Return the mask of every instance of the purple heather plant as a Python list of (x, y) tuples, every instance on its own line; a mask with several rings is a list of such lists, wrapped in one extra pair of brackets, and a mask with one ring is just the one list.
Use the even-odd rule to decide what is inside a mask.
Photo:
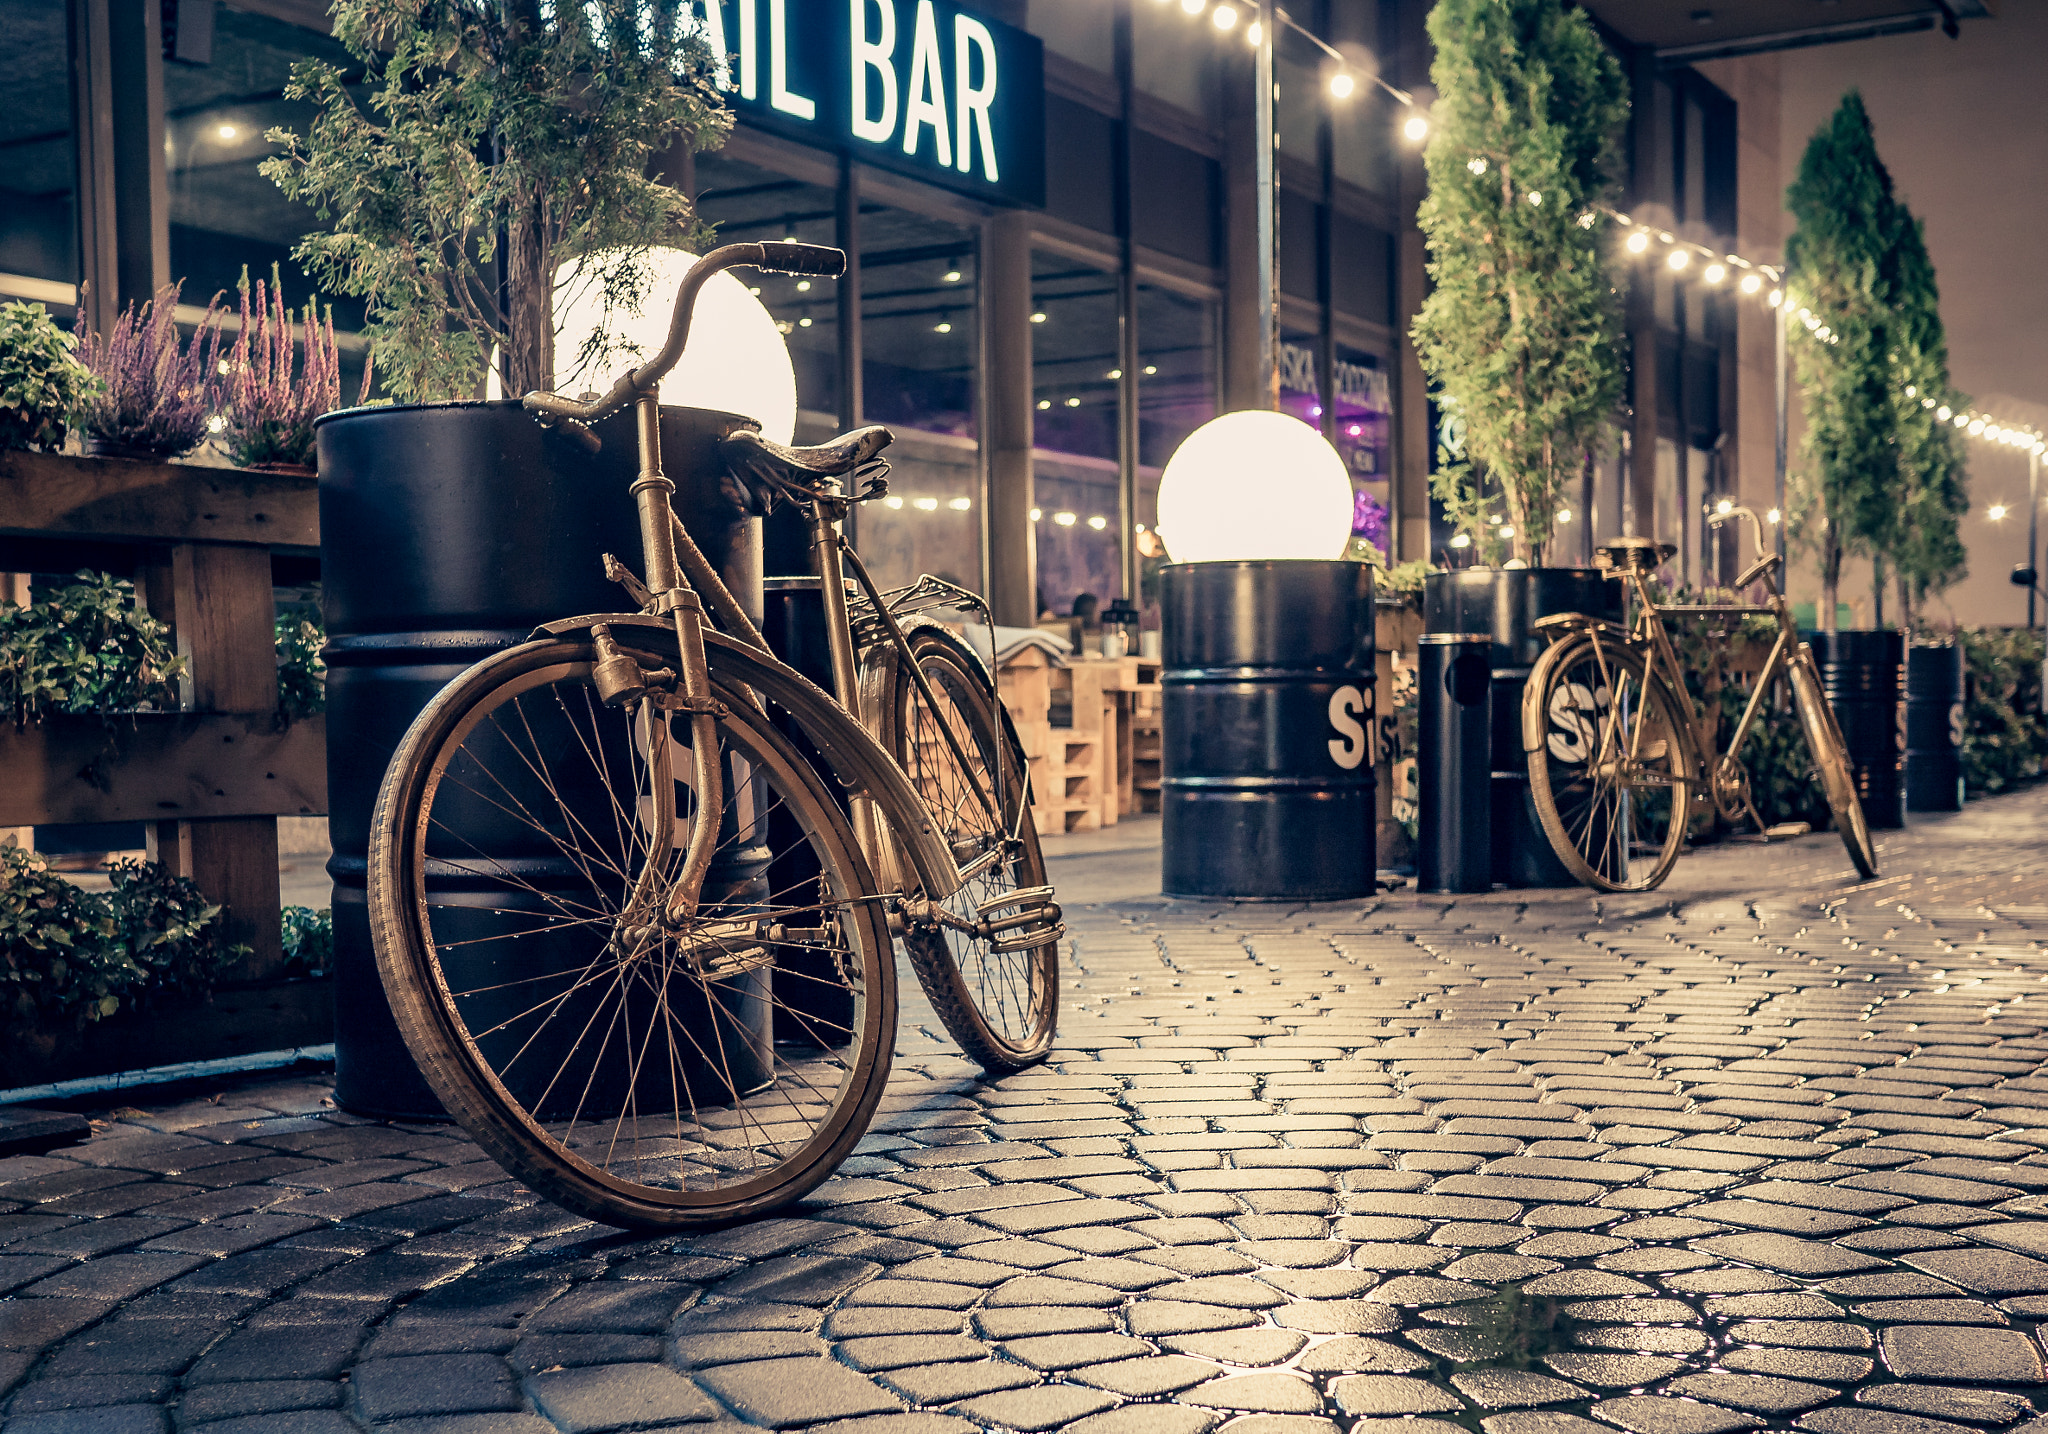
[(1357, 490), (1354, 495), (1354, 508), (1352, 526), (1352, 536), (1370, 544), (1384, 554), (1390, 550), (1387, 507), (1367, 491)]
[[(307, 302), (295, 334), (294, 313), (285, 306), (278, 270), (274, 267), (268, 289), (260, 278), (251, 289), (245, 269), (240, 289), (240, 331), (229, 355), (220, 445), (237, 465), (280, 464), (314, 466), (316, 452), (313, 420), (341, 406), (339, 360), (330, 307), (324, 319), (316, 319), (314, 302)], [(367, 362), (360, 392), (367, 397), (373, 375)], [(304, 354), (294, 380), (294, 346)]]
[(219, 397), (218, 356), (221, 316), (217, 294), (189, 339), (181, 345), (175, 313), (183, 281), (160, 288), (152, 300), (125, 308), (107, 336), (85, 329), (78, 345), (78, 359), (101, 381), (100, 391), (85, 405), (83, 427), (89, 437), (107, 445), (165, 457), (181, 456), (203, 441)]

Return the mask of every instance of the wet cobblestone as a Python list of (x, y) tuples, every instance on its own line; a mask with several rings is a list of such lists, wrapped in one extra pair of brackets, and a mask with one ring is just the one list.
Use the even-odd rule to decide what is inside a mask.
[(2039, 838), (2048, 792), (2037, 790), (1884, 838), (1885, 881), (1855, 883), (1831, 838), (1694, 853), (1655, 896), (1602, 900), (1578, 891), (1380, 899), (1299, 909), (1133, 901), (1075, 909), (1060, 1046), (1046, 1066), (989, 1084), (951, 1049), (907, 979), (897, 1073), (873, 1130), (841, 1172), (789, 1215), (695, 1237), (645, 1239), (588, 1225), (540, 1203), (448, 1128), (367, 1122), (334, 1110), (324, 1080), (253, 1083), (173, 1105), (105, 1109), (89, 1144), (0, 1162), (0, 1412), (7, 1434), (204, 1430), (211, 1434), (488, 1434), (765, 1427), (885, 1434), (1071, 1429), (1080, 1434), (1441, 1434), (1710, 1434), (1763, 1427), (1840, 1434), (2048, 1430), (2048, 871)]

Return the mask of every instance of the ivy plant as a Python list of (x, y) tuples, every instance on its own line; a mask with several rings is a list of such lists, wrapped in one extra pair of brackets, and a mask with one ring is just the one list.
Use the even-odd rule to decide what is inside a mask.
[(76, 414), (99, 392), (99, 384), (74, 355), (74, 337), (58, 328), (42, 304), (12, 301), (0, 306), (0, 449), (60, 450)]
[(47, 1047), (55, 1037), (163, 996), (209, 991), (224, 967), (247, 954), (247, 948), (222, 942), (219, 906), (207, 902), (193, 883), (154, 864), (119, 862), (111, 868), (113, 887), (108, 893), (88, 891), (51, 872), (44, 857), (21, 848), (10, 836), (0, 847), (0, 1036), (28, 1048)]
[(301, 609), (280, 611), (275, 623), (278, 674), (279, 711), (289, 721), (323, 712), (325, 707), (324, 662), (320, 655), (326, 636), (314, 613)]
[[(1418, 210), (1433, 288), (1414, 322), (1413, 336), (1424, 371), (1463, 421), (1462, 451), (1440, 466), (1432, 484), (1458, 530), (1525, 561), (1540, 561), (1568, 482), (1576, 481), (1624, 392), (1620, 300), (1602, 248), (1601, 204), (1611, 188), (1617, 143), (1628, 109), (1623, 71), (1584, 12), (1559, 0), (1438, 0), (1427, 20), (1435, 51), (1431, 77), (1439, 93), (1426, 160), (1428, 191)], [(1487, 481), (1498, 487), (1505, 520), (1488, 522)]]
[(109, 713), (175, 709), (178, 703), (175, 681), (186, 661), (176, 654), (172, 630), (136, 604), (132, 584), (103, 573), (80, 571), (75, 582), (30, 605), (0, 605), (0, 710), (20, 724), (54, 713)]

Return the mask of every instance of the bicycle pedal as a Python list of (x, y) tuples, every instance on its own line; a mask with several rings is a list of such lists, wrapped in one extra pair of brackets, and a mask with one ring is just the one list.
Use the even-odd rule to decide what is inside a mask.
[(1050, 885), (1030, 888), (1022, 888), (999, 895), (975, 907), (976, 915), (985, 917), (1008, 906), (1021, 905), (1028, 903), (1038, 906), (1050, 905), (1055, 889)]
[(1799, 821), (1778, 824), (1767, 828), (1763, 834), (1767, 840), (1783, 840), (1810, 834), (1812, 830), (1810, 823)]
[(1020, 932), (991, 938), (990, 945), (992, 950), (998, 952), (1010, 952), (1036, 949), (1051, 942), (1055, 942), (1066, 934), (1066, 928), (1063, 922), (1054, 925), (1049, 931)]

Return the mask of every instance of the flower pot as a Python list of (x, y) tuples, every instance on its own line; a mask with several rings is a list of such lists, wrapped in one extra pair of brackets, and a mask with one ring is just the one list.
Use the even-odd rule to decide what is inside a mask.
[[(1570, 886), (1577, 883), (1556, 856), (1537, 819), (1530, 793), (1520, 727), (1521, 700), (1530, 669), (1549, 643), (1534, 627), (1539, 618), (1569, 612), (1583, 612), (1619, 621), (1623, 618), (1622, 586), (1591, 568), (1542, 567), (1519, 569), (1471, 568), (1428, 576), (1424, 594), (1424, 624), (1426, 632), (1480, 634), (1491, 637), (1492, 824), (1493, 882), (1510, 887)], [(1439, 797), (1424, 789), (1419, 798), (1425, 806)]]
[(1823, 688), (1842, 731), (1865, 820), (1873, 831), (1905, 827), (1906, 764), (1906, 635), (1894, 629), (1817, 631), (1804, 634), (1820, 668)]
[[(608, 551), (638, 570), (641, 546), (630, 486), (638, 468), (631, 410), (597, 425), (603, 451), (593, 455), (564, 435), (541, 428), (514, 401), (361, 407), (318, 419), (328, 738), (336, 988), (337, 1101), (364, 1114), (418, 1118), (442, 1113), (404, 1048), (378, 981), (367, 921), (367, 850), (372, 809), (388, 760), (415, 716), (442, 686), (484, 656), (524, 641), (538, 624), (576, 614), (631, 609), (631, 599), (603, 576), (600, 555)], [(721, 488), (714, 443), (752, 420), (705, 410), (662, 409), (663, 458), (685, 526), (750, 614), (760, 614), (760, 527)]]

